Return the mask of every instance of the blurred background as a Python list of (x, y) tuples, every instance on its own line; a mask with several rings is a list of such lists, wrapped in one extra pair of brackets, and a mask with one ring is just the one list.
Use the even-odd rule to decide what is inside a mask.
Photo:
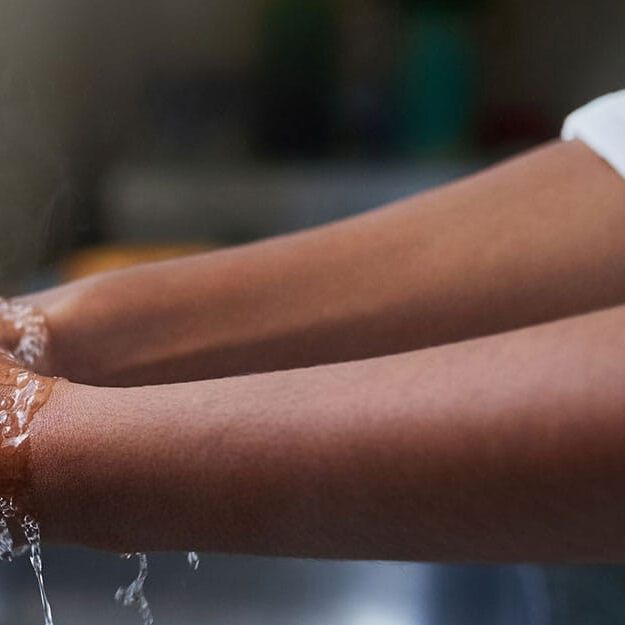
[[(0, 0), (0, 286), (6, 294), (38, 288), (103, 269), (251, 240), (340, 218), (442, 183), (556, 136), (565, 113), (595, 96), (625, 86), (625, 3), (607, 0), (335, 0)], [(620, 567), (462, 567), (367, 563), (330, 563), (206, 556), (198, 573), (187, 572), (182, 555), (154, 556), (149, 589), (159, 624), (233, 624), (418, 625), (622, 623), (625, 616), (625, 571)], [(117, 586), (133, 577), (134, 565), (109, 555), (79, 550), (48, 550), (46, 559), (51, 595), (59, 623), (135, 623), (138, 617), (116, 608), (110, 599)], [(0, 623), (35, 623), (41, 621), (35, 589), (25, 563), (0, 569)]]

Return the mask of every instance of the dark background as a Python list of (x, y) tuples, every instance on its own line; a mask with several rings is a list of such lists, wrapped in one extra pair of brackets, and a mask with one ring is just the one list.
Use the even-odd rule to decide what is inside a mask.
[(564, 114), (592, 97), (620, 86), (625, 74), (625, 55), (622, 50), (625, 3), (607, 0), (231, 0), (220, 2), (208, 0), (0, 0), (0, 200), (1, 230), (0, 282), (12, 289), (41, 264), (50, 267), (76, 250), (97, 244), (152, 245), (186, 242), (237, 242), (339, 217), (436, 183), (557, 135)]
[[(49, 285), (100, 269), (207, 247), (245, 241), (336, 219), (443, 182), (557, 136), (564, 114), (595, 96), (624, 86), (625, 3), (608, 0), (428, 0), (416, 1), (366, 0), (107, 0), (0, 0), (0, 284), (7, 293)], [(621, 567), (442, 567), (383, 564), (319, 563), (220, 557), (205, 558), (199, 573), (186, 572), (183, 556), (157, 556), (149, 588), (159, 623), (382, 625), (554, 624), (621, 623), (625, 616), (624, 577)], [(118, 585), (131, 577), (135, 566), (109, 555), (53, 549), (46, 558), (52, 598), (60, 623), (137, 623), (135, 615), (119, 611), (109, 599)], [(34, 623), (40, 620), (33, 581), (23, 563), (0, 569), (0, 623)]]

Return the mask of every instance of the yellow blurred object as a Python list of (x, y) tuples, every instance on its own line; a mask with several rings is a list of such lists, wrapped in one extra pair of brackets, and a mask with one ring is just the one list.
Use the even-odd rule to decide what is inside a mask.
[(186, 256), (208, 251), (217, 247), (216, 245), (200, 245), (183, 244), (179, 245), (147, 246), (102, 246), (79, 251), (74, 253), (63, 261), (60, 265), (60, 278), (64, 282), (107, 271), (119, 269), (146, 262), (152, 262)]

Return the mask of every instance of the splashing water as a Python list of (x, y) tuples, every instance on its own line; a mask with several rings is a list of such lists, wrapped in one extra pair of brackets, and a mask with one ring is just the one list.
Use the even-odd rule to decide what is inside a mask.
[(13, 560), (13, 541), (12, 536), (8, 527), (7, 521), (3, 516), (0, 520), (0, 559), (9, 562)]
[(40, 594), (43, 609), (45, 625), (53, 625), (53, 621), (50, 602), (49, 602), (45, 588), (42, 566), (41, 549), (41, 541), (39, 525), (36, 520), (27, 514), (23, 519), (21, 524), (27, 541), (30, 548), (30, 561), (36, 577)]
[[(143, 625), (153, 625), (154, 619), (147, 599), (144, 592), (144, 584), (148, 574), (148, 562), (146, 553), (136, 553), (139, 563), (139, 571), (137, 577), (126, 587), (120, 587), (115, 594), (115, 599), (121, 604), (126, 607), (136, 606), (139, 612)], [(134, 554), (125, 554), (121, 556), (127, 559), (131, 558)]]
[[(0, 384), (9, 388), (10, 392), (0, 402), (0, 449), (5, 449), (14, 455), (16, 475), (8, 478), (19, 482), (19, 468), (21, 449), (29, 437), (30, 424), (36, 411), (45, 400), (50, 391), (52, 382), (24, 369), (22, 363), (10, 353), (0, 350), (0, 358), (3, 366), (0, 373)], [(9, 562), (28, 552), (41, 597), (45, 625), (53, 625), (51, 608), (46, 594), (42, 567), (39, 525), (33, 517), (28, 515), (20, 515), (11, 498), (0, 498), (0, 558)], [(32, 362), (41, 354), (40, 347), (45, 339), (44, 333), (37, 339), (35, 330), (39, 325), (39, 321), (29, 321), (26, 314), (28, 307), (19, 307), (9, 319), (22, 334), (18, 344), (22, 356)], [(16, 547), (9, 526), (12, 519), (22, 527), (27, 545)], [(6, 302), (0, 301), (0, 315), (7, 314)], [(3, 320), (7, 321), (6, 315)]]
[[(12, 390), (0, 403), (0, 448), (10, 448), (17, 453), (28, 438), (30, 426), (35, 413), (50, 391), (51, 383), (22, 367), (35, 367), (43, 356), (48, 337), (44, 316), (32, 307), (0, 298), (0, 321), (12, 332), (16, 342), (13, 354), (0, 349), (0, 356), (5, 366), (0, 377), (0, 382)], [(52, 611), (46, 592), (43, 573), (40, 530), (38, 522), (31, 515), (21, 515), (11, 498), (0, 497), (0, 559), (10, 562), (27, 552), (36, 578), (42, 604), (45, 625), (53, 625)], [(9, 527), (13, 521), (21, 527), (26, 541), (26, 545), (16, 546)]]
[(3, 498), (0, 498), (0, 509), (1, 521), (0, 521), (2, 549), (2, 560), (12, 562), (15, 556), (14, 551), (14, 544), (12, 536), (8, 526), (8, 521), (15, 517), (15, 511), (13, 505), (7, 500)]
[(7, 524), (12, 519), (19, 519), (18, 511), (12, 501), (0, 497), (0, 513), (2, 521), (0, 523), (0, 532), (2, 544), (2, 560), (12, 561), (28, 552), (31, 565), (35, 574), (41, 599), (44, 617), (44, 625), (54, 625), (50, 603), (45, 589), (41, 553), (41, 541), (39, 524), (32, 516), (26, 515), (18, 521), (23, 531), (27, 544), (19, 547), (14, 547), (13, 539)]
[(200, 560), (199, 556), (197, 552), (192, 551), (187, 553), (187, 560), (190, 567), (193, 571), (197, 571), (199, 567), (200, 561)]
[(33, 307), (29, 305), (16, 303), (0, 297), (0, 320), (9, 326), (17, 338), (17, 343), (13, 351), (15, 358), (26, 366), (32, 368), (42, 359), (48, 339), (48, 334), (44, 315)]
[[(121, 587), (116, 591), (115, 600), (125, 607), (137, 607), (142, 621), (142, 625), (153, 625), (154, 621), (150, 606), (144, 591), (144, 585), (148, 575), (148, 559), (145, 553), (123, 554), (121, 557), (128, 560), (134, 556), (138, 558), (139, 564), (139, 570), (136, 578), (126, 587)], [(197, 571), (199, 567), (200, 559), (197, 552), (192, 551), (187, 553), (187, 560), (190, 567), (193, 571)]]

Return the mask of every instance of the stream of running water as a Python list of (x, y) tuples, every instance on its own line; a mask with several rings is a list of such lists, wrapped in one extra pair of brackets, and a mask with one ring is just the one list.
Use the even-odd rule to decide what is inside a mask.
[[(22, 335), (15, 353), (20, 353), (22, 360), (10, 353), (0, 350), (2, 365), (0, 372), (0, 384), (8, 390), (0, 401), (0, 449), (11, 455), (13, 463), (19, 467), (30, 432), (30, 426), (36, 410), (47, 400), (53, 380), (41, 377), (25, 369), (24, 362), (33, 362), (41, 355), (46, 336), (44, 327), (40, 319), (28, 314), (28, 308), (21, 306), (12, 308), (4, 301), (0, 301), (0, 314), (5, 322), (7, 318)], [(42, 564), (40, 530), (38, 522), (30, 515), (20, 513), (12, 498), (0, 497), (0, 556), (3, 560), (11, 561), (27, 552), (35, 575), (41, 599), (45, 625), (53, 625), (51, 606), (46, 594)], [(10, 528), (11, 524), (21, 528), (26, 544), (17, 547)], [(16, 475), (3, 477), (18, 483), (22, 478), (19, 468), (13, 467)]]
[[(39, 524), (32, 516), (26, 515), (20, 519), (18, 512), (12, 501), (0, 497), (0, 512), (1, 516), (0, 529), (0, 558), (10, 562), (27, 552), (35, 575), (41, 599), (44, 618), (44, 625), (54, 625), (51, 607), (45, 587), (41, 554), (41, 541)], [(15, 546), (8, 524), (17, 521), (22, 528), (27, 545)]]
[[(139, 570), (135, 579), (126, 587), (120, 587), (115, 594), (116, 601), (125, 607), (136, 607), (138, 611), (143, 625), (153, 625), (154, 620), (149, 603), (144, 592), (144, 584), (148, 575), (148, 559), (146, 553), (122, 554), (122, 558), (129, 559), (136, 557), (139, 563)], [(198, 569), (200, 561), (199, 556), (196, 552), (187, 552), (187, 560), (191, 569), (195, 571)]]

